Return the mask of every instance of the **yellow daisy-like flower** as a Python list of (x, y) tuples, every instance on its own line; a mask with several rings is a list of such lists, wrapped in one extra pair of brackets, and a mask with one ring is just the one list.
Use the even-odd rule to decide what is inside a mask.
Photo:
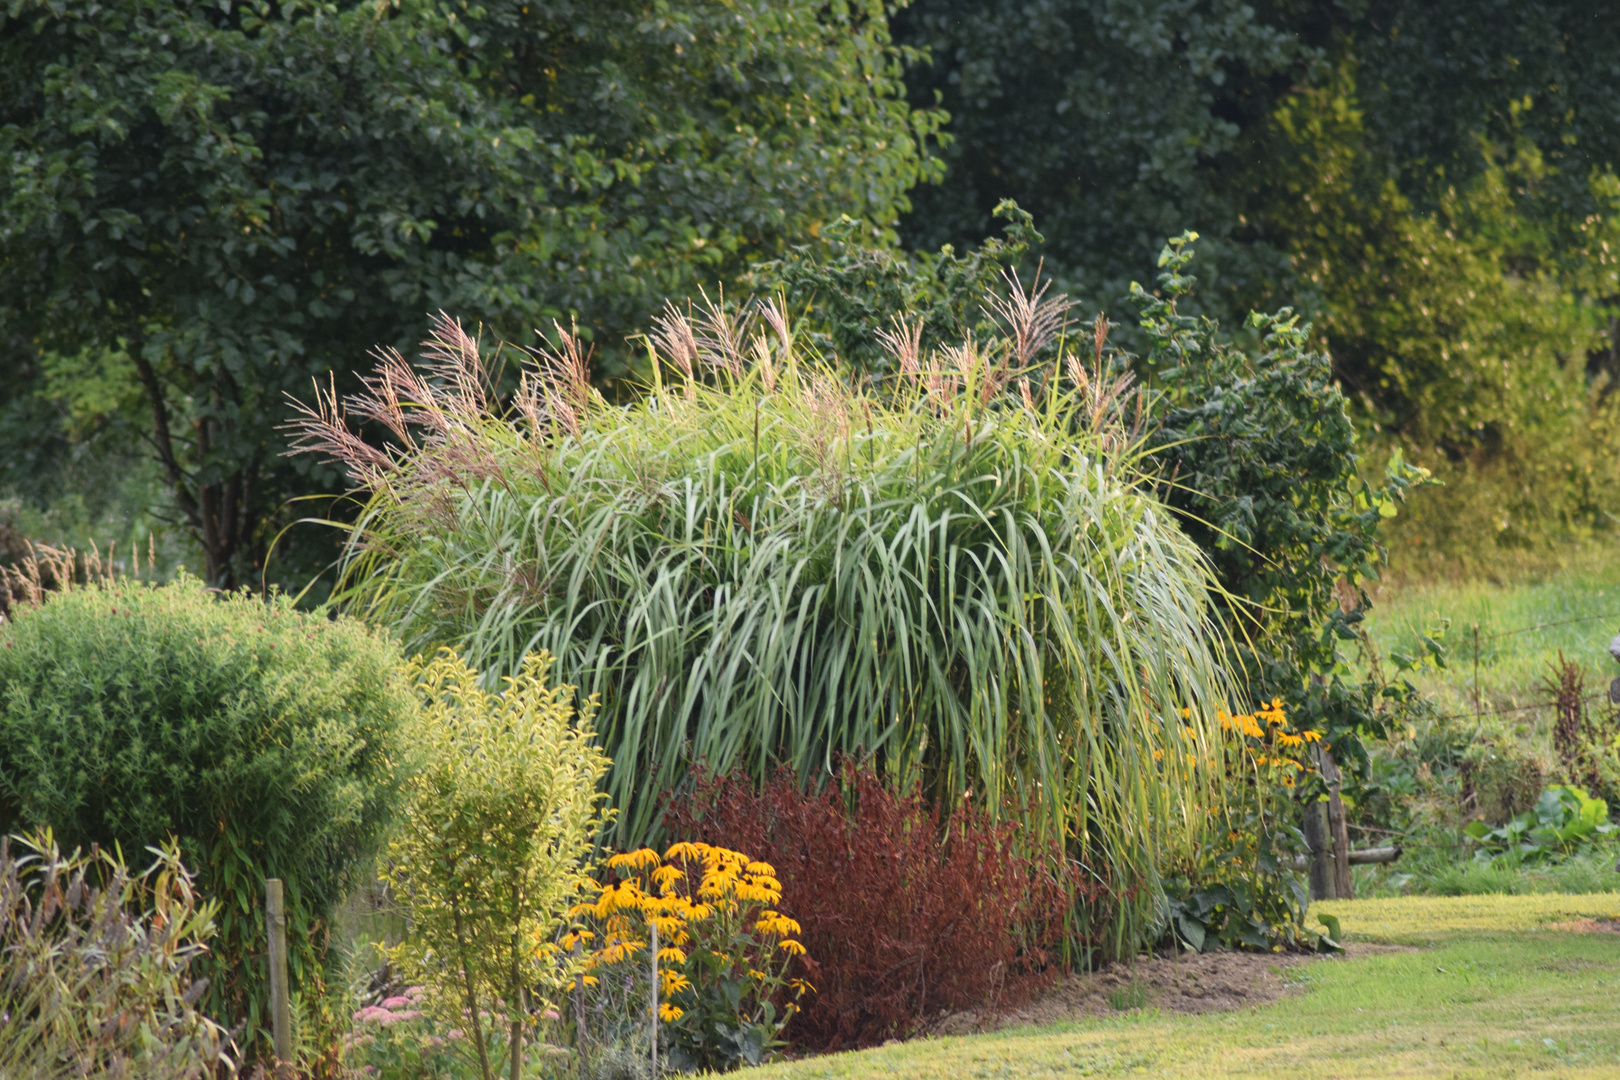
[(1323, 736), (1319, 731), (1309, 730), (1302, 733), (1303, 739), (1307, 742), (1320, 742)]
[(633, 872), (656, 868), (661, 862), (657, 852), (649, 848), (643, 848), (632, 852), (614, 855), (608, 859), (608, 865), (610, 869), (621, 870), (627, 869)]
[(659, 1017), (662, 1022), (673, 1022), (680, 1019), (684, 1014), (683, 1010), (666, 1002), (661, 1002), (659, 1006)]
[(794, 920), (773, 911), (765, 911), (754, 926), (758, 932), (780, 937), (785, 937), (801, 933), (800, 925)]
[(797, 956), (804, 955), (806, 951), (802, 944), (797, 941), (791, 940), (784, 940), (779, 943), (782, 948), (791, 955)]
[(702, 861), (703, 856), (703, 849), (708, 845), (700, 845), (683, 841), (672, 845), (665, 853), (665, 859), (671, 861), (677, 859)]

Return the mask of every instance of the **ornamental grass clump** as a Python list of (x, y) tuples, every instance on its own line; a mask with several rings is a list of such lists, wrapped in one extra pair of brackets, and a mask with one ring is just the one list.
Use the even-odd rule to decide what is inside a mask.
[[(665, 316), (646, 342), (653, 380), (630, 405), (611, 405), (592, 387), (579, 341), (566, 331), (524, 360), (521, 388), (507, 408), (497, 403), (481, 348), (450, 318), (439, 319), (419, 367), (384, 351), (362, 394), (341, 400), (328, 393), (301, 418), (301, 448), (341, 461), (366, 500), (349, 540), (336, 597), (348, 608), (396, 631), (412, 651), (449, 645), (493, 679), (542, 648), (555, 656), (559, 676), (600, 697), (599, 734), (613, 765), (605, 784), (619, 815), (614, 845), (624, 850), (659, 840), (659, 801), (700, 759), (722, 773), (738, 766), (760, 781), (781, 760), (804, 782), (826, 777), (837, 755), (871, 753), (886, 778), (918, 777), (926, 797), (950, 805), (965, 797), (1023, 822), (1030, 837), (1063, 843), (1121, 898), (1109, 916), (1110, 950), (1125, 952), (1151, 919), (1159, 863), (1196, 842), (1202, 806), (1219, 797), (1213, 721), (1198, 724), (1203, 757), (1160, 767), (1152, 752), (1181, 740), (1180, 707), (1206, 718), (1233, 694), (1217, 660), (1222, 633), (1206, 615), (1209, 566), (1142, 482), (1128, 386), (1094, 362), (1063, 347), (1066, 304), (1012, 284), (1010, 297), (985, 301), (1001, 333), (924, 352), (917, 325), (898, 318), (884, 337), (900, 375), (881, 386), (844, 377), (834, 359), (805, 353), (779, 304)], [(385, 446), (365, 441), (350, 424), (388, 434)]]

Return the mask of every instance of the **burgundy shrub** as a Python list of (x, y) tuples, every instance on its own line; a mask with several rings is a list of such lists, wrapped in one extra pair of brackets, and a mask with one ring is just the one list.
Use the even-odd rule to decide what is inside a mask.
[(804, 791), (790, 771), (782, 770), (761, 789), (746, 775), (695, 772), (689, 784), (670, 801), (664, 820), (672, 838), (698, 840), (741, 850), (774, 866), (783, 885), (782, 911), (802, 924), (802, 973), (817, 989), (787, 1032), (796, 1045), (820, 1050), (866, 1046), (914, 1033), (943, 1012), (1008, 1003), (1026, 997), (1049, 981), (1058, 971), (1050, 952), (1061, 936), (1071, 893), (1052, 871), (1053, 861), (1017, 842), (1017, 825), (992, 822), (983, 810), (963, 804), (945, 819), (915, 788), (898, 794), (868, 765), (843, 763), (837, 782), (818, 794)]

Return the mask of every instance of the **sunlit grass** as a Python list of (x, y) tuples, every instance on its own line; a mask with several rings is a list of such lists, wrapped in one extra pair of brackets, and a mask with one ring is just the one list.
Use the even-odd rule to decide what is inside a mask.
[[(1521, 933), (1580, 918), (1620, 918), (1620, 895), (1603, 893), (1584, 895), (1548, 894), (1441, 897), (1428, 896), (1392, 897), (1352, 901), (1316, 901), (1310, 907), (1310, 918), (1323, 913), (1336, 916), (1347, 939), (1418, 945), (1467, 935)], [(1620, 958), (1620, 933), (1608, 940)]]
[(1270, 1006), (1226, 1014), (1183, 1017), (1144, 1012), (991, 1035), (922, 1041), (773, 1067), (758, 1074), (760, 1080), (881, 1077), (1028, 1078), (1055, 1076), (1276, 1077), (1500, 1077), (1529, 1073), (1574, 1078), (1620, 1076), (1620, 1012), (1612, 1004), (1620, 989), (1620, 935), (1543, 929), (1559, 921), (1620, 913), (1620, 897), (1412, 898), (1313, 905), (1339, 915), (1347, 934), (1426, 946), (1354, 959), (1316, 962), (1295, 971), (1304, 992)]
[[(1473, 581), (1399, 584), (1379, 590), (1367, 624), (1368, 633), (1385, 663), (1392, 650), (1410, 653), (1419, 648), (1419, 635), (1441, 627), (1447, 652), (1446, 670), (1422, 672), (1413, 681), (1448, 714), (1473, 712), (1477, 685), (1481, 709), (1517, 709), (1540, 704), (1545, 696), (1538, 687), (1561, 652), (1586, 670), (1589, 691), (1601, 692), (1620, 669), (1606, 653), (1608, 642), (1620, 629), (1620, 545), (1594, 543), (1571, 552), (1562, 568), (1510, 582)], [(1475, 628), (1478, 632), (1478, 679), (1475, 683)]]

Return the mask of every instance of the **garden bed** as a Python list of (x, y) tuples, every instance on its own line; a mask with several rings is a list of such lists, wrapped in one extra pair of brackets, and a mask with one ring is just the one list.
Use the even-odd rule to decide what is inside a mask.
[[(1318, 961), (1333, 961), (1335, 957), (1304, 953), (1219, 952), (1140, 958), (1131, 964), (1111, 964), (1098, 971), (1071, 974), (1033, 1002), (1005, 1010), (972, 1010), (945, 1016), (929, 1030), (932, 1035), (958, 1035), (1032, 1025), (1046, 1025), (1143, 1009), (1169, 1014), (1190, 1015), (1231, 1011), (1265, 1005), (1300, 991), (1305, 983), (1293, 970)], [(1353, 958), (1402, 949), (1398, 946), (1360, 943), (1349, 946), (1346, 954)]]

